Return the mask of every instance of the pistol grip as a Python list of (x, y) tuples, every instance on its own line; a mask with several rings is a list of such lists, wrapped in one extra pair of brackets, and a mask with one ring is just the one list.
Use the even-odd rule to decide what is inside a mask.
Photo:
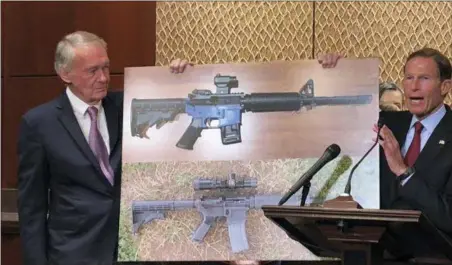
[(192, 236), (192, 240), (196, 242), (202, 242), (204, 238), (207, 234), (210, 229), (211, 226), (214, 221), (214, 218), (212, 217), (206, 217), (201, 224), (193, 234)]
[(193, 126), (193, 121), (186, 130), (176, 145), (179, 149), (180, 148), (188, 150), (193, 150), (193, 147), (199, 137), (201, 136), (202, 128)]

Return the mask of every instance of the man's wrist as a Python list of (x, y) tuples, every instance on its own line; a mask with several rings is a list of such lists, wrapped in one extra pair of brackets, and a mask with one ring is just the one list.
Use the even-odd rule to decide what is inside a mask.
[(413, 175), (415, 172), (414, 168), (412, 167), (407, 167), (404, 172), (398, 175), (397, 174), (397, 179), (400, 181), (402, 181)]
[(409, 168), (408, 166), (404, 165), (403, 166), (399, 168), (396, 172), (394, 172), (397, 177), (400, 176), (406, 172)]

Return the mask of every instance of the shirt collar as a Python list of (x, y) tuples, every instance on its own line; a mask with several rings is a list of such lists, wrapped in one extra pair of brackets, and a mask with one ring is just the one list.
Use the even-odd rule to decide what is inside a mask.
[[(91, 105), (90, 105), (83, 101), (78, 97), (67, 87), (66, 89), (66, 93), (72, 106), (75, 113), (79, 115), (85, 115), (87, 110)], [(101, 101), (94, 105), (99, 111), (102, 110), (102, 106)]]
[[(440, 108), (430, 115), (421, 121), (421, 123), (426, 131), (430, 132), (430, 134), (434, 130), (446, 113), (446, 109), (444, 105), (443, 104)], [(419, 121), (415, 115), (413, 115), (410, 126), (410, 130), (412, 128), (417, 121)]]

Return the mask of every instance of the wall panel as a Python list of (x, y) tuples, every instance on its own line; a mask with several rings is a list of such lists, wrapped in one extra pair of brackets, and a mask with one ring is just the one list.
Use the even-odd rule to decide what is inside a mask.
[(286, 59), (290, 60), (310, 58), (312, 54), (312, 37), (313, 3), (307, 2), (212, 2), (157, 2), (156, 44), (156, 65), (165, 65), (175, 58), (184, 58), (199, 64), (234, 62), (254, 62)]
[[(157, 2), (157, 29), (156, 65), (166, 65), (172, 58), (184, 58), (199, 64), (280, 60), (312, 59), (323, 53), (330, 52), (341, 52), (350, 57), (381, 57), (381, 80), (392, 80), (399, 83), (404, 59), (409, 52), (427, 45), (442, 51), (452, 58), (452, 46), (449, 42), (452, 38), (452, 2), (382, 2), (352, 1), (347, 2), (326, 1), (322, 2)], [(451, 103), (452, 99), (450, 95), (445, 102)]]
[(4, 17), (4, 23), (2, 23), (2, 31), (6, 35), (1, 44), (5, 46), (5, 53), (8, 57), (2, 58), (5, 64), (4, 66), (9, 75), (16, 76), (37, 75), (54, 75), (53, 64), (54, 52), (57, 41), (63, 36), (74, 29), (74, 25), (73, 21), (74, 17), (74, 7), (73, 2), (2, 2), (2, 10)]
[(83, 29), (97, 34), (101, 36), (107, 41), (111, 63), (111, 72), (116, 74), (120, 73), (124, 73), (124, 67), (135, 66), (149, 66), (155, 64), (155, 24), (156, 20), (155, 11), (156, 2), (152, 1), (122, 2), (103, 2), (89, 1), (77, 3), (75, 11), (75, 29)]
[(109, 55), (112, 63), (111, 68), (112, 73), (122, 73), (125, 66), (153, 65), (155, 54), (155, 2), (63, 2), (2, 2), (5, 18), (4, 25), (5, 37), (3, 42), (7, 56), (6, 66), (11, 76), (31, 76), (54, 75), (53, 64), (55, 47), (58, 41), (65, 35), (76, 30), (86, 30), (98, 34), (106, 40), (109, 46)]
[(22, 261), (21, 255), (20, 240), (19, 236), (15, 234), (2, 234), (1, 241), (2, 248), (1, 251), (2, 252), (1, 259), (1, 264), (15, 265), (19, 265), (23, 264)]
[[(452, 59), (452, 48), (451, 44), (452, 34), (452, 2), (429, 2), (316, 2), (315, 23), (315, 54), (338, 51), (344, 53), (349, 57), (381, 57), (381, 80), (391, 80), (400, 84), (404, 62), (407, 55), (414, 50), (427, 46), (438, 49)], [(446, 102), (451, 103), (450, 94)]]

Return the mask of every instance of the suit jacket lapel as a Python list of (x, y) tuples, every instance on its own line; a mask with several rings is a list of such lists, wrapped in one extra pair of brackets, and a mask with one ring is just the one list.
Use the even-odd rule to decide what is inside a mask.
[(400, 118), (396, 121), (399, 125), (392, 131), (395, 137), (399, 144), (399, 145), (401, 149), (406, 139), (407, 134), (408, 132), (412, 117), (412, 114), (408, 112), (404, 112), (403, 115), (401, 112), (400, 114), (405, 116), (399, 117)]
[[(391, 118), (389, 122), (389, 126), (394, 136), (399, 144), (400, 148), (402, 148), (404, 143), (406, 139), (407, 133), (408, 132), (412, 117), (412, 114), (407, 111), (405, 112), (399, 112)], [(389, 174), (389, 179), (387, 180), (389, 184), (386, 188), (388, 192), (390, 199), (388, 199), (391, 203), (396, 199), (398, 190), (398, 184), (400, 184), (396, 181), (396, 177), (393, 174), (389, 167), (387, 169), (387, 174)], [(382, 172), (381, 174), (386, 174), (386, 172)], [(384, 152), (382, 148), (380, 152)]]
[(448, 110), (443, 118), (435, 129), (430, 137), (426, 143), (414, 165), (417, 170), (420, 170), (426, 166), (431, 165), (432, 162), (442, 149), (452, 138), (452, 112)]
[(98, 161), (85, 138), (83, 134), (76, 118), (71, 105), (67, 96), (65, 92), (60, 96), (60, 101), (57, 107), (61, 112), (58, 118), (73, 139), (75, 143), (99, 173), (98, 175), (101, 179), (107, 186), (112, 187), (104, 175), (101, 169)]

